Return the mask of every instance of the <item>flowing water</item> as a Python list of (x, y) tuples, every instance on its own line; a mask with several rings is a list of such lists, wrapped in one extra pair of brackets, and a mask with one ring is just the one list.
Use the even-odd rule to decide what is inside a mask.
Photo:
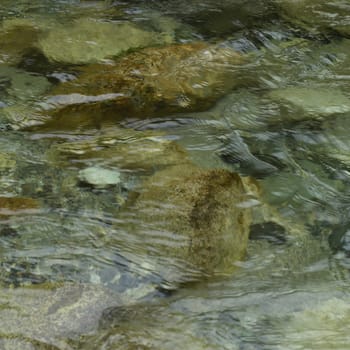
[[(301, 349), (348, 349), (350, 342), (350, 230), (350, 123), (350, 7), (346, 1), (293, 0), (157, 1), (0, 0), (0, 349), (230, 349), (244, 350)], [(254, 211), (251, 233), (244, 258), (229, 262), (230, 268), (209, 273), (207, 260), (199, 270), (180, 254), (182, 238), (162, 226), (172, 215), (162, 217), (162, 196), (142, 194), (142, 185), (181, 188), (165, 181), (170, 169), (176, 169), (175, 177), (189, 169), (224, 169), (254, 178), (260, 193), (240, 204)], [(203, 55), (177, 66), (178, 47), (198, 51), (191, 43), (207, 48)], [(120, 67), (119, 86), (95, 74), (110, 67)], [(150, 65), (151, 79), (141, 77), (143, 64)], [(138, 205), (128, 205), (138, 195)], [(170, 203), (170, 213), (180, 209)], [(133, 104), (124, 103), (132, 95)]]

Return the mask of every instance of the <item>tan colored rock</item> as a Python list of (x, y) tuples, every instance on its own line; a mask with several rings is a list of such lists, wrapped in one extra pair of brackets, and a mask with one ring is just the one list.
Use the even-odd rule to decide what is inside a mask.
[(249, 208), (244, 208), (246, 193), (243, 183), (239, 175), (222, 169), (203, 170), (190, 164), (170, 167), (162, 171), (157, 172), (145, 181), (137, 198), (126, 207), (127, 212), (132, 212), (139, 223), (139, 227), (131, 228), (132, 232), (141, 236), (140, 240), (150, 252), (155, 251), (165, 257), (172, 257), (190, 265), (196, 270), (206, 274), (233, 272), (235, 261), (244, 259), (251, 220)]
[(148, 48), (128, 55), (119, 59), (113, 64), (95, 64), (82, 68), (82, 74), (75, 80), (61, 84), (52, 92), (52, 96), (47, 99), (47, 108), (56, 108), (53, 118), (60, 120), (74, 119), (73, 115), (81, 115), (85, 113), (86, 118), (90, 115), (97, 119), (101, 117), (119, 119), (129, 116), (145, 117), (150, 115), (155, 116), (167, 113), (206, 109), (221, 96), (226, 93), (236, 85), (237, 65), (241, 65), (244, 60), (242, 56), (231, 49), (202, 43), (189, 43), (191, 44), (172, 45), (160, 48)]

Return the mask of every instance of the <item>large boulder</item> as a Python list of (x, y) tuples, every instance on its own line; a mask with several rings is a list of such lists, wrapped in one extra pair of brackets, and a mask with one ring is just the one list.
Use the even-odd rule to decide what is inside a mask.
[(157, 116), (165, 113), (189, 111), (199, 109), (204, 110), (217, 99), (238, 84), (237, 77), (237, 65), (241, 65), (244, 59), (241, 55), (229, 48), (197, 42), (188, 44), (172, 45), (160, 48), (148, 48), (130, 54), (117, 60), (114, 64), (94, 64), (82, 68), (80, 76), (75, 80), (60, 84), (46, 101), (45, 107), (49, 109), (48, 114), (55, 108), (54, 118), (60, 125), (66, 120), (73, 120), (72, 115), (84, 115), (87, 119), (89, 114), (97, 120), (99, 116), (115, 118), (129, 116)]
[(231, 273), (235, 268), (235, 262), (244, 258), (246, 250), (251, 220), (250, 209), (244, 206), (248, 196), (243, 181), (239, 175), (223, 169), (201, 169), (190, 164), (174, 166), (155, 173), (144, 182), (138, 194), (126, 205), (125, 212), (126, 218), (131, 212), (136, 220), (131, 220), (129, 229), (149, 255), (162, 259), (170, 259), (168, 268), (167, 275), (173, 282), (181, 282), (185, 275), (175, 275), (170, 266), (180, 266), (188, 268), (189, 274), (198, 274), (210, 275), (214, 273)]

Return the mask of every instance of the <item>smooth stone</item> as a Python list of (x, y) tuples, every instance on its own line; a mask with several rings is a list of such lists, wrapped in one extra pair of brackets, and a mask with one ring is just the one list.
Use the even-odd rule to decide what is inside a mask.
[[(306, 114), (316, 117), (327, 117), (336, 114), (341, 114), (350, 112), (350, 98), (341, 91), (336, 88), (326, 88), (315, 86), (297, 86), (293, 87), (290, 87), (274, 90), (268, 94), (270, 98), (286, 105), (290, 105), (295, 108), (300, 109)], [(301, 115), (301, 119), (305, 116)]]
[(158, 33), (146, 31), (129, 22), (115, 23), (89, 18), (80, 18), (71, 25), (57, 25), (38, 41), (38, 46), (49, 60), (56, 62), (71, 64), (83, 64), (96, 62), (119, 55), (131, 49), (164, 43), (162, 36)]
[(0, 74), (1, 78), (8, 80), (8, 87), (4, 87), (8, 95), (5, 101), (11, 103), (11, 104), (21, 102), (32, 101), (36, 98), (48, 91), (51, 86), (49, 82), (45, 77), (38, 74), (30, 73), (17, 69), (11, 67), (7, 65), (0, 65)]
[(116, 170), (112, 170), (103, 168), (98, 166), (92, 166), (79, 171), (79, 178), (81, 181), (97, 187), (103, 187), (111, 185), (117, 185), (121, 183), (120, 172)]

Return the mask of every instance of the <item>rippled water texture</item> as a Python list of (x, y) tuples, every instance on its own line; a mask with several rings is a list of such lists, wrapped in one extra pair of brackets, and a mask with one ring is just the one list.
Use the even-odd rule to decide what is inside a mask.
[(0, 11), (0, 348), (8, 350), (137, 349), (246, 350), (349, 349), (350, 340), (350, 216), (350, 121), (350, 6), (347, 1), (295, 0), (87, 1), (65, 0), (1, 1)]

